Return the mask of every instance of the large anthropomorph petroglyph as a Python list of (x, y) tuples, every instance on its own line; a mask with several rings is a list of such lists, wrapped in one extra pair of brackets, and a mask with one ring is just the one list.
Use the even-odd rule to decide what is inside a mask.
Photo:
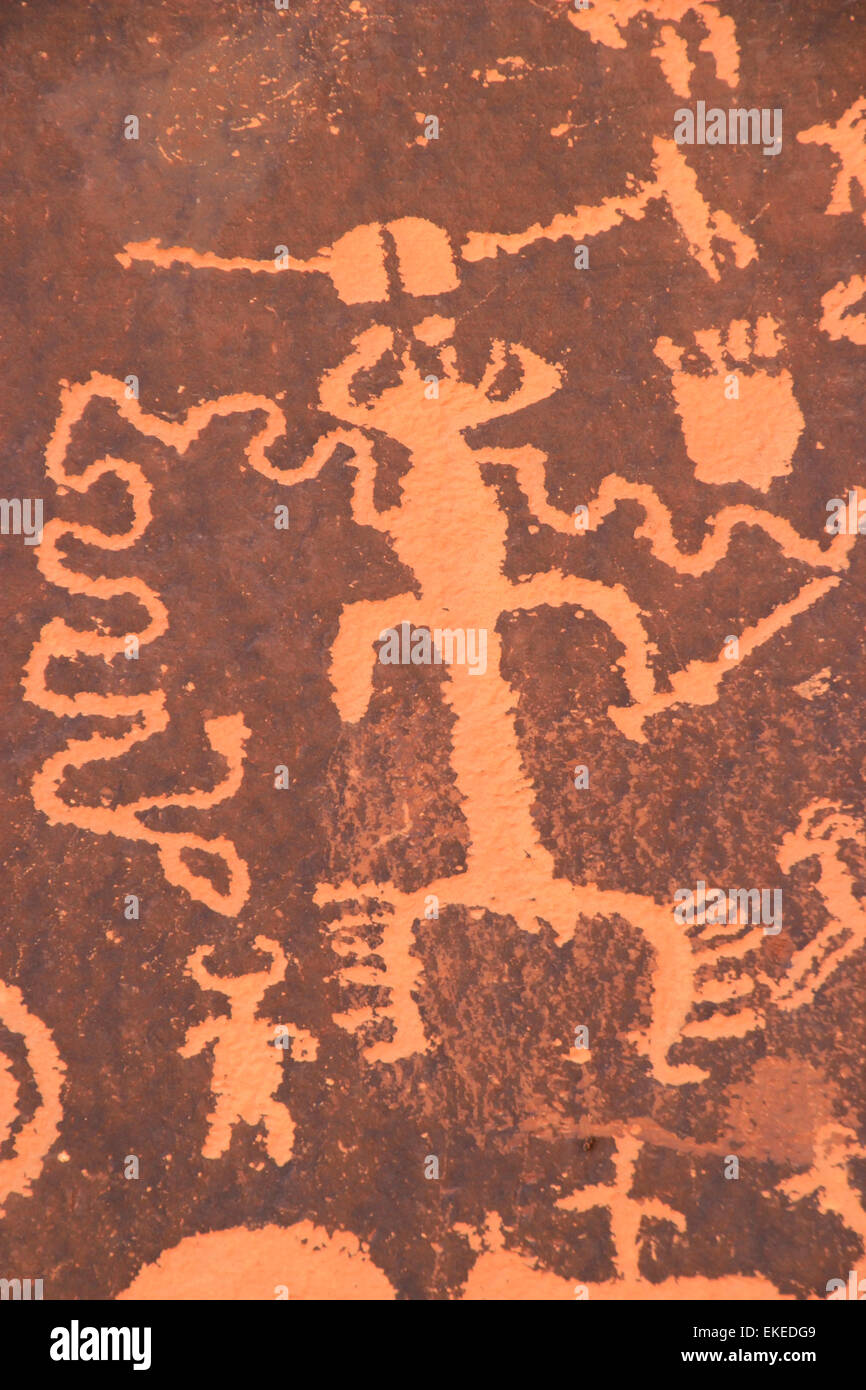
[[(658, 1080), (678, 1084), (703, 1077), (702, 1068), (670, 1059), (668, 1050), (683, 1037), (737, 1036), (758, 1024), (754, 1014), (720, 1012), (699, 1022), (688, 1017), (697, 1001), (719, 1005), (744, 993), (708, 975), (707, 965), (761, 950), (754, 932), (705, 941), (691, 939), (672, 923), (669, 903), (560, 877), (534, 823), (532, 778), (521, 757), (514, 719), (516, 692), (501, 673), (500, 619), (515, 612), (565, 605), (597, 615), (614, 637), (629, 702), (609, 708), (610, 720), (630, 739), (644, 741), (646, 720), (670, 706), (715, 703), (730, 660), (691, 661), (658, 691), (643, 614), (624, 587), (550, 570), (513, 583), (505, 575), (507, 516), (481, 470), (485, 462), (510, 466), (537, 520), (575, 537), (575, 519), (549, 504), (541, 450), (479, 447), (472, 433), (479, 427), (545, 401), (563, 387), (562, 368), (521, 343), (491, 342), (487, 368), (477, 383), (459, 376), (451, 319), (427, 315), (402, 340), (390, 326), (374, 322), (357, 336), (343, 360), (320, 380), (318, 406), (341, 425), (322, 437), (308, 460), (289, 473), (273, 466), (266, 450), (288, 427), (276, 402), (243, 394), (196, 405), (178, 425), (147, 414), (119, 383), (99, 376), (68, 391), (47, 459), (53, 477), (84, 492), (106, 470), (125, 480), (136, 509), (132, 530), (119, 538), (57, 521), (48, 523), (39, 553), (41, 567), (54, 582), (102, 597), (109, 581), (76, 580), (57, 552), (64, 532), (105, 548), (131, 547), (147, 526), (149, 488), (137, 465), (108, 459), (75, 476), (64, 471), (63, 453), (72, 425), (94, 397), (107, 397), (138, 429), (183, 452), (212, 419), (240, 411), (265, 410), (267, 423), (245, 449), (251, 466), (288, 486), (315, 476), (340, 442), (353, 450), (355, 522), (383, 531), (414, 582), (411, 589), (387, 599), (354, 601), (345, 605), (329, 662), (338, 711), (348, 724), (363, 719), (372, 691), (377, 639), (402, 623), (426, 630), (463, 628), (485, 631), (489, 645), (486, 674), (452, 665), (443, 692), (454, 716), (451, 756), (469, 836), (465, 870), (408, 895), (375, 883), (318, 886), (319, 905), (342, 905), (331, 929), (337, 954), (351, 954), (342, 978), (391, 988), (391, 1037), (365, 1046), (368, 1061), (396, 1060), (426, 1046), (415, 995), (419, 965), (413, 953), (414, 931), (430, 899), (510, 915), (530, 933), (548, 924), (561, 944), (574, 936), (579, 916), (619, 914), (642, 930), (654, 953), (652, 1024), (638, 1040)], [(54, 711), (126, 715), (129, 734), (75, 741), (50, 759), (33, 783), (37, 804), (55, 819), (155, 842), (169, 878), (222, 912), (238, 911), (248, 892), (248, 873), (231, 842), (147, 831), (138, 814), (160, 803), (148, 800), (109, 812), (70, 807), (58, 793), (65, 767), (120, 753), (165, 725), (162, 697), (57, 696), (48, 690), (48, 658), (62, 650), (97, 650), (110, 662), (123, 645), (121, 638), (83, 637), (58, 620), (46, 628), (27, 669), (26, 692)], [(786, 520), (752, 505), (726, 506), (709, 519), (700, 549), (687, 553), (676, 540), (670, 515), (650, 486), (610, 474), (584, 508), (589, 528), (598, 529), (620, 500), (638, 501), (646, 518), (636, 537), (648, 539), (654, 555), (679, 574), (704, 574), (724, 557), (736, 526), (760, 527), (790, 557), (816, 572), (790, 601), (771, 610), (739, 638), (740, 657), (749, 655), (837, 585), (856, 537), (840, 534), (825, 548), (800, 536)], [(436, 225), (417, 218), (363, 230), (364, 256), (358, 256), (361, 228), (310, 262), (290, 261), (288, 269), (329, 274), (337, 290), (353, 302), (381, 298), (384, 234), (393, 239), (401, 280), (412, 294), (448, 293), (458, 281), (450, 240)], [(657, 181), (633, 196), (564, 219), (587, 233), (642, 214), (651, 197), (666, 197), (706, 273), (716, 275), (711, 245), (720, 228), (746, 259), (751, 254), (741, 233), (678, 183), (675, 147), (657, 141)], [(688, 443), (702, 398), (725, 381), (719, 335), (711, 333), (715, 377), (691, 378), (670, 340), (659, 340), (655, 350), (670, 367)], [(162, 798), (162, 804), (210, 805), (231, 795), (241, 774), (245, 733), (241, 716), (214, 721), (208, 735), (229, 770), (214, 792)], [(405, 447), (411, 462), (398, 502), (382, 511), (375, 502), (375, 440), (384, 435)], [(233, 271), (264, 267), (140, 245), (126, 248), (123, 259)], [(770, 434), (751, 464), (757, 486), (789, 469), (797, 430), (784, 440)], [(753, 376), (753, 412), (773, 414), (774, 402), (790, 420), (790, 377)], [(194, 876), (183, 855), (194, 847), (222, 855), (230, 878), (227, 893)], [(169, 619), (158, 596), (131, 577), (111, 589), (139, 597), (152, 619), (140, 642), (163, 630)], [(750, 338), (745, 325), (733, 325), (727, 337), (766, 356), (778, 352), (777, 325), (765, 319)], [(380, 962), (356, 958), (350, 945), (372, 912), (381, 923)], [(371, 396), (359, 397), (359, 380), (389, 356), (398, 362), (398, 380)], [(717, 460), (710, 436), (691, 443), (700, 470), (728, 481), (732, 464)], [(416, 361), (419, 348), (437, 354), (436, 392)], [(371, 1017), (372, 1009), (357, 1009), (343, 1020), (352, 1029)], [(491, 254), (473, 235), (464, 254)]]

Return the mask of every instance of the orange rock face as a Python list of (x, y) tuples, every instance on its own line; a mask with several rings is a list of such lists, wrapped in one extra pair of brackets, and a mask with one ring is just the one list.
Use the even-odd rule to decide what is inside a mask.
[[(10, 5), (0, 20), (8, 79), (0, 103), (14, 161), (4, 185), (3, 422), (7, 468), (0, 507), (3, 715), (12, 754), (1, 765), (5, 927), (0, 944), (0, 1276), (42, 1274), (48, 1299), (784, 1300), (833, 1298), (866, 1255), (866, 1073), (861, 1021), (866, 1003), (866, 541), (856, 527), (863, 472), (865, 15), (833, 0), (789, 7), (665, 0), (409, 7), (386, 0), (225, 7), (138, 0), (134, 36), (121, 0), (84, 6)], [(739, 144), (677, 144), (674, 114), (681, 104), (741, 113)], [(784, 117), (772, 159), (748, 132), (765, 108)]]

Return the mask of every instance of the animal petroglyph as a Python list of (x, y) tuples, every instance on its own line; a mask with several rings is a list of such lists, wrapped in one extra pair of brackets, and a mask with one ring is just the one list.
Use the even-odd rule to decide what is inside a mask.
[[(283, 980), (287, 959), (279, 944), (259, 935), (254, 941), (258, 949), (272, 956), (270, 968), (232, 979), (213, 975), (202, 963), (212, 948), (200, 946), (188, 959), (187, 970), (202, 988), (221, 992), (229, 1002), (229, 1017), (212, 1017), (190, 1027), (179, 1054), (188, 1058), (200, 1054), (210, 1043), (214, 1043), (211, 1088), (215, 1099), (202, 1152), (204, 1158), (215, 1159), (227, 1152), (235, 1125), (242, 1121), (252, 1126), (263, 1125), (267, 1153), (276, 1164), (285, 1165), (293, 1154), (295, 1126), (288, 1108), (274, 1097), (282, 1079), (284, 1049), (275, 1045), (274, 1026), (257, 1016), (267, 989)], [(306, 1030), (290, 1023), (286, 1027), (292, 1042), (292, 1061), (315, 1060), (318, 1041)]]
[(26, 1008), (20, 989), (0, 981), (0, 1024), (10, 1032), (23, 1038), (26, 1050), (26, 1059), (39, 1093), (39, 1099), (33, 1116), (21, 1124), (17, 1122), (16, 1112), (18, 1087), (11, 1070), (4, 1058), (0, 1057), (0, 1146), (14, 1134), (13, 1156), (0, 1159), (0, 1216), (4, 1212), (6, 1200), (13, 1194), (29, 1195), (46, 1157), (59, 1133), (62, 1116), (61, 1095), (65, 1077), (65, 1069), (49, 1029)]
[[(110, 834), (155, 845), (166, 879), (215, 911), (234, 916), (245, 902), (249, 889), (249, 875), (232, 842), (223, 837), (204, 838), (187, 832), (168, 832), (147, 827), (140, 818), (143, 812), (166, 807), (209, 809), (234, 795), (241, 783), (247, 729), (240, 714), (213, 718), (204, 724), (208, 742), (226, 763), (226, 775), (209, 791), (146, 797), (112, 808), (69, 804), (60, 792), (67, 771), (104, 759), (117, 759), (134, 746), (165, 731), (169, 721), (164, 692), (158, 688), (136, 695), (107, 695), (91, 690), (68, 695), (50, 689), (50, 663), (61, 658), (100, 658), (110, 667), (125, 655), (126, 634), (107, 635), (95, 629), (84, 633), (57, 617), (43, 627), (26, 666), (22, 682), (26, 698), (55, 715), (124, 721), (129, 729), (120, 735), (95, 733), (86, 739), (73, 739), (46, 760), (32, 781), (34, 803), (52, 824), (67, 824), (99, 834)], [(109, 456), (75, 474), (64, 466), (73, 429), (94, 399), (111, 400), (122, 418), (181, 454), (215, 416), (251, 409), (265, 409), (268, 423), (248, 444), (247, 454), (252, 467), (269, 468), (263, 450), (286, 427), (283, 415), (274, 404), (251, 397), (229, 397), (189, 411), (182, 425), (145, 413), (120, 380), (94, 373), (89, 380), (62, 389), (60, 415), (46, 451), (46, 474), (59, 487), (85, 494), (104, 476), (113, 475), (124, 484), (134, 513), (128, 530), (114, 534), (54, 517), (45, 523), (36, 559), (46, 580), (72, 594), (82, 594), (101, 602), (118, 597), (129, 599), (147, 614), (147, 623), (135, 633), (140, 649), (160, 637), (170, 625), (167, 609), (153, 589), (135, 576), (92, 578), (71, 568), (64, 557), (64, 541), (72, 540), (110, 552), (133, 548), (144, 534), (151, 519), (151, 486), (138, 464)], [(183, 856), (197, 850), (219, 858), (225, 867), (229, 887), (221, 892), (208, 878), (195, 872)]]
[[(793, 954), (780, 977), (757, 986), (749, 975), (722, 983), (713, 978), (704, 979), (696, 988), (695, 1001), (718, 1004), (740, 998), (742, 1006), (732, 1013), (715, 1013), (703, 1021), (689, 1021), (682, 1030), (684, 1036), (741, 1036), (758, 1027), (770, 1006), (787, 1013), (808, 1004), (853, 953), (866, 945), (866, 910), (861, 899), (855, 896), (853, 875), (839, 852), (845, 842), (862, 844), (862, 825), (826, 800), (814, 800), (801, 812), (797, 827), (783, 838), (777, 855), (780, 868), (786, 873), (805, 860), (816, 858), (819, 871), (815, 888), (829, 919), (808, 943)], [(762, 927), (743, 932), (740, 923), (703, 929), (713, 935), (707, 946), (719, 960), (744, 956), (761, 947)]]
[(853, 874), (841, 856), (840, 848), (846, 841), (863, 845), (863, 824), (827, 800), (818, 799), (810, 803), (801, 813), (796, 829), (784, 837), (778, 856), (780, 867), (786, 872), (812, 856), (818, 860), (819, 875), (814, 887), (824, 906), (828, 920), (811, 942), (795, 953), (774, 992), (774, 1003), (781, 1009), (789, 1011), (810, 1000), (851, 954), (866, 945), (866, 909), (863, 898), (855, 895)]

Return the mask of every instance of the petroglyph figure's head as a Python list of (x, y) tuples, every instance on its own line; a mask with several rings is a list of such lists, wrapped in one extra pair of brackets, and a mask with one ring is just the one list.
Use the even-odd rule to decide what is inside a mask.
[(200, 946), (187, 958), (186, 972), (203, 988), (221, 992), (230, 999), (255, 995), (257, 1000), (267, 987), (283, 978), (287, 962), (286, 955), (277, 943), (260, 935), (255, 938), (255, 947), (270, 958), (269, 964), (263, 963), (261, 970), (249, 971), (238, 977), (229, 977), (216, 974), (204, 964), (205, 958), (210, 956), (214, 948), (210, 945)]
[[(355, 337), (352, 350), (339, 365), (323, 375), (320, 390), (320, 408), (353, 425), (379, 430), (408, 443), (430, 433), (432, 409), (438, 409), (438, 428), (452, 432), (484, 423), (546, 399), (561, 386), (561, 369), (524, 345), (494, 340), (486, 369), (477, 385), (459, 375), (456, 350), (450, 338), (453, 321), (432, 316), (420, 322), (411, 340), (384, 324), (375, 323)], [(416, 364), (417, 342), (438, 347), (439, 370), (435, 395), (431, 396), (429, 379)], [(364, 382), (377, 374), (388, 383), (377, 388)]]

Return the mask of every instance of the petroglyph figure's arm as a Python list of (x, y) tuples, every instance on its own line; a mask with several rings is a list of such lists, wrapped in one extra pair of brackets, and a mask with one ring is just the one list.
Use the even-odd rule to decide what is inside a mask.
[(278, 943), (260, 934), (255, 939), (254, 943), (260, 952), (268, 954), (272, 957), (270, 966), (263, 972), (258, 972), (263, 981), (262, 994), (273, 984), (283, 981), (288, 961), (286, 954)]
[(346, 419), (355, 424), (365, 426), (370, 424), (376, 405), (372, 403), (361, 404), (353, 397), (353, 383), (360, 372), (373, 366), (392, 348), (394, 340), (393, 331), (386, 325), (374, 324), (356, 336), (353, 342), (353, 349), (334, 367), (324, 373), (321, 379), (319, 397), (321, 408), (339, 419)]
[[(510, 415), (545, 400), (561, 387), (562, 379), (559, 367), (543, 358), (524, 345), (513, 343), (507, 346), (502, 340), (494, 340), (490, 359), (474, 395), (473, 405), (463, 413), (465, 425), (483, 424), (504, 415)], [(495, 400), (488, 394), (506, 364), (507, 352), (516, 358), (522, 370), (518, 387), (504, 400)]]
[[(643, 508), (645, 520), (635, 531), (636, 539), (648, 540), (653, 557), (684, 575), (699, 576), (711, 571), (727, 554), (736, 526), (757, 526), (778, 544), (786, 558), (838, 572), (847, 568), (856, 535), (838, 534), (825, 549), (820, 543), (802, 536), (786, 519), (768, 511), (745, 504), (727, 506), (707, 519), (707, 534), (696, 552), (684, 551), (676, 537), (671, 513), (652, 486), (611, 474), (602, 479), (596, 496), (585, 501), (588, 513), (588, 530), (595, 530), (615, 509), (619, 501), (635, 501)], [(514, 449), (485, 448), (478, 453), (486, 460), (512, 466), (534, 517), (558, 532), (573, 535), (583, 535), (575, 526), (574, 513), (552, 506), (548, 499), (545, 469), (546, 454), (531, 446)]]
[(643, 1215), (647, 1217), (670, 1222), (683, 1234), (686, 1230), (686, 1219), (684, 1215), (659, 1199), (651, 1198), (641, 1198), (640, 1203), (640, 1208)]
[(559, 606), (567, 604), (586, 609), (596, 614), (608, 626), (625, 650), (619, 662), (632, 699), (642, 701), (652, 698), (655, 690), (653, 673), (648, 660), (648, 641), (643, 627), (641, 611), (620, 585), (606, 585), (599, 582), (551, 571), (509, 588), (503, 611), (515, 612), (542, 605)]
[(178, 1055), (184, 1058), (190, 1058), (201, 1053), (207, 1044), (218, 1037), (219, 1029), (219, 1022), (214, 1019), (208, 1019), (191, 1026), (187, 1031), (184, 1042), (178, 1050)]
[(819, 327), (832, 338), (838, 340), (844, 338), (860, 346), (866, 346), (866, 312), (850, 313), (851, 309), (866, 296), (866, 276), (854, 275), (847, 281), (839, 281), (821, 298), (822, 316)]
[(187, 959), (185, 970), (204, 990), (210, 989), (223, 992), (224, 980), (210, 971), (204, 964), (204, 959), (212, 953), (213, 946), (205, 944), (196, 948)]
[[(650, 485), (631, 482), (613, 474), (601, 482), (597, 495), (586, 504), (591, 528), (605, 519), (622, 499), (640, 502), (646, 518), (634, 537), (648, 541), (654, 557), (679, 573), (695, 577), (710, 571), (727, 555), (736, 526), (757, 526), (776, 542), (786, 558), (838, 573), (848, 567), (856, 535), (838, 534), (827, 547), (800, 535), (786, 519), (747, 505), (726, 506), (708, 520), (706, 536), (698, 550), (690, 553), (681, 549), (673, 530), (671, 514)], [(616, 631), (628, 654), (623, 663), (635, 703), (627, 708), (612, 707), (609, 712), (623, 734), (636, 741), (645, 741), (643, 726), (646, 719), (677, 704), (714, 704), (723, 678), (733, 668), (724, 651), (713, 661), (694, 660), (671, 678), (671, 691), (655, 693), (638, 609), (634, 608), (627, 632)], [(484, 450), (481, 457), (513, 467), (535, 517), (559, 531), (574, 534), (574, 521), (548, 502), (544, 468), (545, 454), (533, 448)], [(837, 586), (840, 580), (832, 575), (807, 582), (789, 602), (780, 606), (739, 635), (739, 657), (741, 661)], [(588, 597), (580, 601), (612, 625), (610, 614)], [(555, 582), (550, 585), (550, 596), (533, 601), (554, 603)], [(573, 586), (581, 581), (567, 580)]]
[(399, 630), (401, 622), (421, 621), (419, 602), (413, 595), (401, 595), (383, 600), (360, 600), (343, 608), (338, 632), (331, 649), (330, 679), (335, 693), (335, 702), (341, 719), (349, 724), (359, 721), (367, 711), (372, 694), (376, 659), (374, 645), (383, 629)]

